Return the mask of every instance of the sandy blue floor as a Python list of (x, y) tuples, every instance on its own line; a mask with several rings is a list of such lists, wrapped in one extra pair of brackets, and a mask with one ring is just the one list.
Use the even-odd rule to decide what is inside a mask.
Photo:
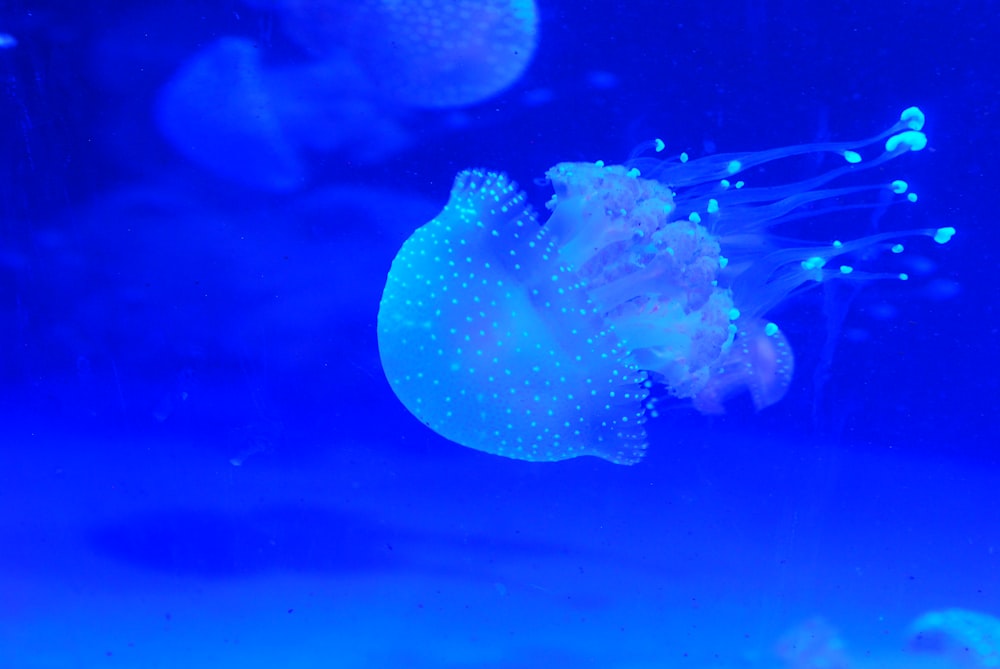
[[(549, 466), (512, 462), (431, 440), (406, 456), (357, 441), (330, 444), (327, 456), (298, 463), (287, 454), (264, 451), (234, 467), (222, 448), (185, 439), (115, 443), (94, 439), (74, 443), (22, 432), (2, 457), (0, 667), (27, 669), (82, 667), (493, 668), (568, 667), (623, 669), (796, 666), (779, 657), (778, 641), (789, 629), (820, 616), (841, 633), (854, 666), (954, 666), (904, 654), (907, 624), (927, 610), (956, 606), (986, 611), (1000, 591), (1000, 521), (985, 505), (991, 498), (989, 475), (971, 464), (816, 446), (690, 437), (691, 457), (654, 456), (635, 468), (616, 467), (591, 458)], [(744, 465), (766, 452), (774, 466), (748, 481)]]

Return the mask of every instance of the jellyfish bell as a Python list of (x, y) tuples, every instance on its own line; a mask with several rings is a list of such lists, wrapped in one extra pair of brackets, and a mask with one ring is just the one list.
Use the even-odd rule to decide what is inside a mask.
[[(408, 238), (391, 264), (378, 315), (379, 349), (384, 371), (396, 395), (413, 414), (445, 438), (472, 448), (517, 459), (547, 462), (591, 454), (622, 465), (637, 462), (646, 448), (645, 420), (657, 414), (649, 397), (653, 386), (705, 413), (721, 412), (727, 398), (746, 389), (759, 410), (780, 400), (789, 387), (795, 361), (789, 343), (767, 312), (807, 286), (826, 281), (864, 281), (898, 275), (853, 267), (851, 257), (869, 258), (873, 249), (901, 252), (901, 237), (924, 234), (943, 244), (955, 233), (952, 228), (880, 234), (827, 244), (790, 243), (768, 231), (809, 215), (854, 207), (842, 199), (876, 189), (913, 201), (905, 183), (834, 186), (831, 182), (924, 147), (923, 115), (913, 107), (888, 131), (863, 142), (818, 144), (692, 160), (631, 160), (629, 165), (561, 162), (545, 174), (556, 193), (546, 205), (551, 214), (543, 226), (518, 187), (503, 174), (475, 169), (459, 173), (444, 211)], [(836, 152), (845, 159), (845, 165), (790, 185), (751, 187), (737, 179), (742, 172), (770, 161), (813, 152)], [(866, 163), (860, 154), (873, 144), (884, 144), (882, 153)]]
[(378, 315), (378, 340), (383, 369), (399, 399), (419, 419), (447, 439), (481, 450), (524, 460), (558, 460), (589, 454), (620, 462), (633, 462), (645, 446), (644, 418), (645, 376), (624, 358), (616, 336), (605, 325), (573, 270), (560, 261), (557, 242), (538, 221), (523, 192), (503, 174), (473, 170), (458, 174), (447, 206), (437, 217), (413, 233), (397, 254), (387, 279)]
[(260, 46), (249, 39), (224, 36), (193, 55), (162, 88), (157, 99), (156, 120), (162, 133), (178, 152), (208, 171), (236, 183), (277, 192), (300, 190), (310, 180), (310, 153), (340, 152), (363, 164), (381, 160), (409, 144), (408, 134), (394, 115), (375, 102), (372, 87), (352, 60), (332, 54), (320, 63), (273, 66), (262, 62)]
[(452, 108), (475, 104), (496, 95), (514, 84), (530, 66), (538, 41), (538, 15), (534, 0), (439, 0), (435, 2), (385, 2), (378, 0), (308, 0), (283, 0), (279, 3), (286, 33), (316, 57), (325, 58), (333, 51), (345, 49), (365, 71), (386, 100), (401, 106), (431, 109)]
[(161, 132), (175, 149), (197, 164), (214, 173), (236, 182), (277, 191), (295, 189), (304, 179), (304, 166), (288, 135), (277, 108), (278, 104), (265, 80), (257, 47), (251, 40), (224, 36), (192, 56), (163, 87), (158, 96), (155, 116)]

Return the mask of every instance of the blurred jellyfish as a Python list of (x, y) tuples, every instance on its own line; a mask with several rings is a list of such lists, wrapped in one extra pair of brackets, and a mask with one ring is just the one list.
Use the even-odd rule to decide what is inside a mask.
[(192, 57), (161, 90), (155, 115), (162, 133), (180, 153), (217, 175), (247, 185), (280, 191), (301, 187), (307, 179), (306, 151), (348, 151), (354, 160), (364, 162), (376, 161), (406, 145), (408, 138), (396, 121), (375, 103), (372, 88), (351, 61), (342, 59), (280, 68), (264, 68), (258, 45), (248, 39), (224, 37)]
[[(655, 413), (648, 398), (653, 385), (707, 413), (720, 412), (727, 397), (747, 389), (757, 410), (779, 401), (788, 389), (794, 366), (792, 350), (778, 326), (766, 318), (772, 308), (807, 286), (825, 281), (864, 281), (905, 275), (865, 271), (850, 259), (868, 263), (875, 250), (902, 252), (901, 237), (925, 234), (944, 244), (955, 231), (950, 228), (879, 234), (847, 242), (794, 243), (769, 233), (770, 228), (810, 216), (865, 205), (844, 200), (875, 189), (905, 201), (915, 199), (904, 182), (826, 187), (828, 183), (925, 147), (922, 112), (911, 107), (890, 130), (863, 142), (818, 144), (690, 160), (637, 159), (619, 167), (595, 163), (560, 163), (545, 173), (556, 193), (546, 206), (553, 213), (541, 227), (523, 192), (503, 174), (472, 169), (458, 175), (445, 209), (404, 242), (388, 274), (378, 316), (379, 348), (384, 371), (396, 395), (415, 416), (442, 436), (469, 447), (517, 459), (547, 462), (591, 454), (622, 465), (637, 462), (646, 447), (645, 419)], [(817, 152), (838, 154), (843, 165), (794, 184), (749, 188), (737, 176), (745, 170), (786, 157)], [(866, 162), (860, 153), (873, 144), (884, 144), (882, 154)]]
[(434, 2), (402, 2), (398, 0), (356, 0), (350, 3), (339, 0), (288, 0), (282, 3), (285, 31), (317, 57), (324, 58), (346, 49), (386, 99), (403, 106), (425, 108), (442, 108), (464, 106), (480, 102), (501, 92), (516, 82), (529, 66), (537, 45), (537, 10), (533, 0), (438, 0)]
[(161, 91), (157, 108), (157, 119), (161, 130), (179, 152), (219, 175), (252, 185), (281, 190), (292, 188), (304, 179), (304, 168), (278, 115), (277, 104), (262, 75), (258, 50), (250, 41), (225, 37), (191, 59)]
[(949, 666), (961, 667), (967, 669), (992, 669), (1000, 666), (1000, 619), (986, 614), (957, 608), (930, 612), (923, 615), (911, 625), (909, 636), (909, 647), (917, 653), (937, 656), (949, 661)]
[(281, 14), (285, 31), (308, 51), (310, 58), (299, 64), (276, 67), (262, 63), (259, 45), (245, 38), (223, 37), (192, 57), (161, 90), (157, 105), (157, 121), (163, 134), (179, 152), (215, 174), (251, 186), (281, 191), (299, 188), (308, 180), (308, 154), (339, 152), (356, 162), (377, 162), (410, 143), (404, 122), (411, 110), (453, 108), (481, 102), (512, 86), (528, 68), (537, 44), (537, 12), (533, 0), (452, 0), (433, 2), (400, 2), (396, 0), (363, 0), (347, 3), (334, 0), (255, 0), (254, 6)]

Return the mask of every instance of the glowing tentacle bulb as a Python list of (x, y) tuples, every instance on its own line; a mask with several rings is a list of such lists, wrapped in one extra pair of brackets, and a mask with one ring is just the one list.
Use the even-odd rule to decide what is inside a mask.
[[(505, 174), (471, 169), (458, 174), (444, 211), (409, 236), (391, 264), (378, 314), (378, 342), (383, 370), (398, 399), (419, 419), (446, 439), (492, 454), (532, 461), (553, 461), (591, 454), (622, 465), (639, 461), (648, 445), (643, 423), (653, 412), (648, 398), (654, 383), (703, 412), (720, 412), (725, 398), (747, 389), (758, 410), (780, 400), (788, 388), (794, 366), (792, 350), (779, 328), (765, 316), (786, 297), (816, 282), (907, 276), (865, 272), (846, 263), (881, 247), (899, 252), (901, 237), (925, 234), (944, 244), (955, 231), (951, 228), (885, 233), (831, 244), (792, 244), (767, 232), (774, 226), (856, 205), (847, 202), (858, 193), (880, 190), (894, 198), (916, 200), (904, 181), (873, 185), (827, 185), (926, 145), (921, 110), (909, 107), (893, 127), (866, 141), (805, 145), (753, 153), (717, 155), (696, 160), (637, 158), (624, 165), (560, 163), (545, 173), (556, 193), (546, 205), (551, 214), (542, 225), (523, 192)], [(842, 165), (795, 183), (754, 188), (737, 179), (741, 172), (784, 157), (819, 152), (838, 154)], [(865, 162), (860, 153), (875, 144), (884, 147), (879, 155)]]

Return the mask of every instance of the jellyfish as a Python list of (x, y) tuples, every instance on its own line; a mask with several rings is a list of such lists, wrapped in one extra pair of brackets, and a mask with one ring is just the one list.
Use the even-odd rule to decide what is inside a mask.
[(406, 132), (392, 115), (375, 103), (372, 87), (349, 59), (276, 67), (262, 64), (259, 46), (249, 39), (224, 36), (195, 54), (162, 88), (157, 99), (156, 120), (163, 135), (181, 154), (210, 172), (237, 183), (278, 192), (299, 189), (306, 183), (309, 173), (306, 157), (311, 152), (348, 152), (354, 161), (365, 163), (380, 160), (410, 143)]
[(250, 39), (226, 35), (196, 52), (162, 88), (157, 100), (156, 119), (163, 136), (187, 159), (219, 176), (249, 186), (277, 191), (302, 189), (310, 175), (310, 154), (344, 152), (353, 162), (376, 163), (412, 142), (405, 122), (414, 109), (446, 109), (476, 104), (500, 93), (518, 81), (531, 63), (538, 41), (537, 10), (533, 0), (451, 0), (435, 2), (256, 0), (250, 4), (281, 13), (284, 31), (308, 52), (306, 62), (277, 65), (266, 60), (261, 45)]
[(503, 91), (518, 80), (530, 64), (537, 46), (538, 18), (534, 0), (440, 0), (436, 2), (388, 2), (380, 0), (363, 0), (347, 3), (337, 0), (285, 0), (279, 3), (285, 32), (319, 59), (346, 52), (358, 63), (386, 100), (406, 107), (429, 108), (450, 108), (478, 103)]
[(251, 41), (237, 38), (222, 38), (195, 55), (161, 90), (157, 103), (156, 118), (162, 133), (182, 153), (197, 163), (220, 175), (247, 184), (281, 191), (293, 188), (304, 179), (304, 167), (288, 136), (260, 67), (259, 51)]
[[(925, 147), (922, 112), (912, 107), (887, 131), (862, 142), (813, 144), (752, 153), (716, 155), (696, 160), (637, 157), (622, 165), (559, 163), (545, 174), (555, 193), (545, 207), (551, 212), (544, 224), (515, 183), (503, 173), (474, 169), (458, 174), (444, 210), (405, 240), (388, 273), (379, 310), (377, 332), (383, 371), (401, 404), (435, 432), (464, 446), (515, 459), (551, 462), (590, 454), (621, 465), (638, 462), (647, 447), (645, 422), (657, 412), (651, 389), (708, 413), (720, 412), (732, 395), (747, 390), (757, 410), (772, 405), (787, 393), (795, 361), (787, 339), (768, 315), (780, 302), (812, 285), (829, 281), (869, 281), (879, 278), (907, 279), (906, 275), (865, 269), (876, 251), (902, 252), (906, 236), (928, 236), (943, 244), (955, 233), (952, 228), (874, 234), (859, 239), (824, 243), (792, 242), (769, 232), (805, 217), (866, 204), (844, 200), (874, 190), (905, 202), (917, 199), (902, 179), (875, 185), (830, 183)], [(752, 187), (739, 177), (749, 169), (784, 158), (816, 152), (836, 154), (843, 165), (792, 184)], [(865, 162), (861, 155), (882, 144), (883, 152)]]
[(956, 608), (927, 612), (911, 625), (909, 636), (909, 647), (916, 653), (934, 655), (951, 662), (948, 666), (964, 667), (968, 669), (983, 669), (1000, 667), (1000, 619), (983, 613)]

